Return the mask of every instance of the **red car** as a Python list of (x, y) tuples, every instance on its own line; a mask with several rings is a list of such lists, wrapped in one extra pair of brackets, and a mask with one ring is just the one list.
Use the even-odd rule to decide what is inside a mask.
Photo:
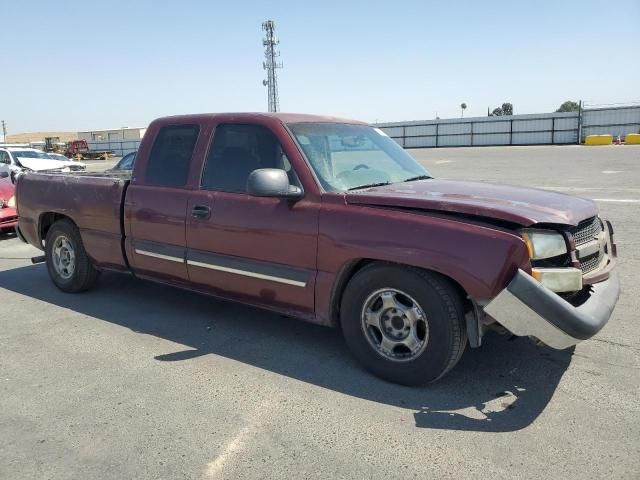
[(7, 172), (0, 172), (0, 233), (3, 233), (7, 231), (13, 231), (18, 222), (18, 217), (16, 208), (15, 187), (11, 181)]
[(113, 270), (268, 309), (324, 325), (340, 327), (355, 357), (369, 370), (390, 381), (411, 385), (439, 379), (457, 363), (467, 346), (479, 347), (488, 328), (534, 337), (554, 348), (567, 348), (596, 334), (608, 322), (619, 295), (613, 230), (591, 200), (535, 189), (436, 179), (382, 131), (357, 121), (298, 114), (205, 114), (162, 118), (151, 123), (141, 144), (132, 171), (76, 174), (28, 173), (18, 178), (19, 237), (45, 251), (48, 273), (56, 286), (67, 293), (90, 289), (101, 270)]

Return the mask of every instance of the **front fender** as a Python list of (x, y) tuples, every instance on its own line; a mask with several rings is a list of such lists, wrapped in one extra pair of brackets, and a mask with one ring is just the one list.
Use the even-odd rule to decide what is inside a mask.
[(470, 297), (482, 301), (489, 301), (505, 288), (518, 269), (530, 273), (530, 264), (527, 249), (521, 237), (511, 231), (490, 225), (416, 211), (412, 212), (335, 203), (324, 205), (320, 213), (318, 256), (318, 285), (316, 311), (330, 319), (331, 292), (339, 280), (339, 274), (346, 266), (363, 259), (384, 261), (413, 266), (438, 272), (452, 279), (460, 285)]

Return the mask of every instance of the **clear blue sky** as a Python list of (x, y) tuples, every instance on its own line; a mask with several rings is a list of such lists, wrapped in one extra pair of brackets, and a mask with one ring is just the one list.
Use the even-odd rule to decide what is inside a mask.
[(333, 114), (371, 121), (388, 121), (458, 116), (461, 101), (469, 105), (465, 116), (486, 115), (486, 109), (510, 100), (518, 114), (552, 111), (566, 98), (601, 103), (640, 101), (640, 0), (621, 0), (614, 2), (571, 1), (389, 1), (279, 1), (147, 0), (125, 1), (1, 1), (0, 6), (1, 65), (0, 86), (0, 119), (7, 120), (9, 133), (44, 130), (77, 130), (144, 125), (157, 116), (180, 113), (266, 110), (266, 90), (263, 86), (261, 22), (269, 17), (276, 20), (284, 69), (279, 71), (281, 111)]

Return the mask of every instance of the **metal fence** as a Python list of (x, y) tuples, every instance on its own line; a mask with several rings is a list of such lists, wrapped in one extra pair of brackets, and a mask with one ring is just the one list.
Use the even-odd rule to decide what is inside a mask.
[(574, 144), (583, 142), (586, 135), (599, 134), (610, 134), (623, 137), (628, 133), (636, 133), (640, 131), (640, 106), (627, 106), (623, 107), (594, 108), (582, 109), (577, 112), (485, 117), (398, 122), (375, 124), (404, 148), (412, 148), (462, 146)]
[(90, 150), (113, 150), (117, 156), (123, 156), (129, 153), (137, 151), (140, 145), (141, 140), (124, 140), (122, 141), (91, 141), (87, 142)]
[[(381, 123), (375, 124), (403, 147), (408, 148), (471, 146), (527, 145), (573, 144), (583, 142), (586, 135), (601, 134), (611, 134), (615, 137), (640, 132), (640, 105), (597, 108), (585, 108), (577, 112), (481, 117)], [(121, 140), (119, 141), (88, 141), (89, 148), (96, 150), (113, 150), (119, 157), (138, 150), (141, 140)]]
[(593, 108), (588, 108), (583, 110), (581, 126), (581, 139), (583, 142), (586, 135), (601, 134), (610, 134), (615, 137), (619, 136), (624, 139), (625, 135), (629, 133), (640, 133), (640, 106), (625, 106), (623, 107)]

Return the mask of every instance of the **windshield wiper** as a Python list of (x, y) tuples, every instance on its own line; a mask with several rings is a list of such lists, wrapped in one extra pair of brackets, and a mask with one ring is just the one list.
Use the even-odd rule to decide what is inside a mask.
[(349, 191), (367, 188), (369, 188), (381, 186), (389, 185), (392, 183), (387, 181), (388, 182), (383, 182), (368, 184), (358, 186), (349, 188), (347, 190)]
[(433, 177), (426, 175), (421, 175), (413, 177), (412, 177), (405, 180), (402, 182), (408, 182), (422, 180), (428, 179), (432, 179)]

